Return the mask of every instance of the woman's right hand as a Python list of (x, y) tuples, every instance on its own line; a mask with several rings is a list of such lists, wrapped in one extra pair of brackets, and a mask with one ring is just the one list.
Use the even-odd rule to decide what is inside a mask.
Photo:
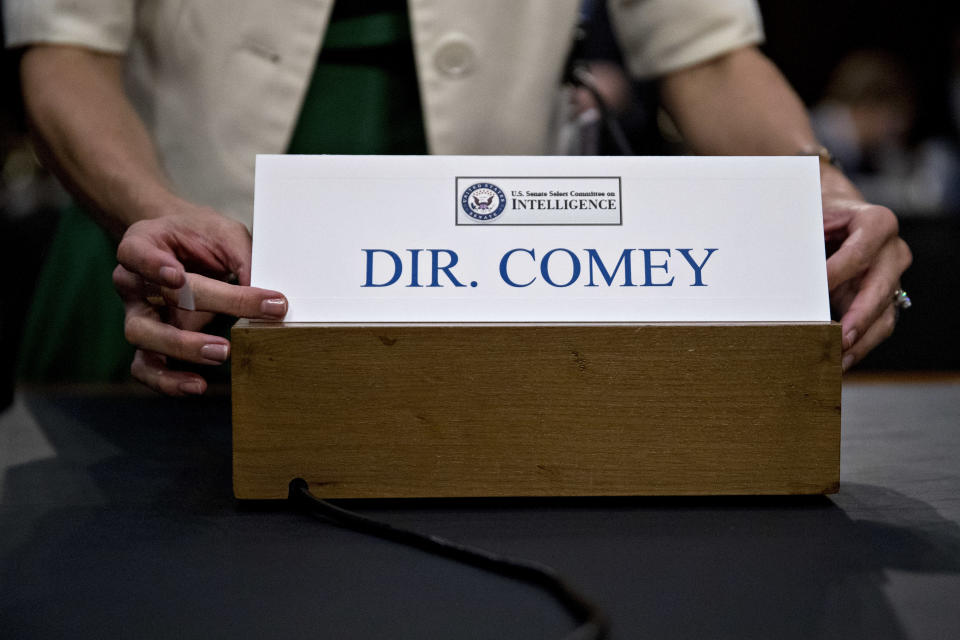
[(187, 205), (175, 214), (139, 221), (131, 225), (124, 234), (118, 248), (118, 265), (113, 274), (114, 285), (124, 302), (126, 312), (125, 337), (137, 350), (130, 370), (134, 377), (156, 391), (169, 395), (201, 395), (206, 389), (206, 380), (196, 373), (172, 370), (168, 366), (168, 358), (214, 366), (222, 364), (230, 355), (230, 341), (201, 331), (218, 313), (239, 317), (279, 320), (287, 313), (287, 299), (279, 292), (250, 287), (251, 236), (245, 226), (210, 209)]

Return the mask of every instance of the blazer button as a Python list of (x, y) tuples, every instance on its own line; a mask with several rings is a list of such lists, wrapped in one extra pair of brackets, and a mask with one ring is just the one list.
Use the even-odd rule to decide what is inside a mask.
[(461, 77), (471, 74), (476, 64), (476, 53), (470, 42), (465, 36), (458, 34), (451, 34), (441, 39), (434, 55), (434, 62), (437, 69), (443, 74), (450, 77)]

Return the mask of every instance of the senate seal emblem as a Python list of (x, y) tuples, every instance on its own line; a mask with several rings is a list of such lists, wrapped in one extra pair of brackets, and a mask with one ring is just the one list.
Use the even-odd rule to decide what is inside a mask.
[(496, 185), (489, 183), (476, 183), (466, 189), (461, 198), (461, 206), (467, 215), (479, 221), (489, 221), (494, 219), (502, 213), (506, 205), (506, 198), (502, 190)]

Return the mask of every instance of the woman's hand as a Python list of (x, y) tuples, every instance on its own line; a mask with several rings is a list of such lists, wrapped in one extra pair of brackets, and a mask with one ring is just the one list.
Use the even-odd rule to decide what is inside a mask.
[(823, 174), (823, 201), (824, 231), (828, 254), (827, 271), (833, 314), (839, 317), (842, 325), (843, 371), (847, 370), (892, 333), (896, 319), (893, 294), (900, 288), (901, 275), (912, 263), (912, 254), (905, 241), (899, 237), (899, 227), (896, 216), (888, 208), (864, 202), (859, 193), (836, 170), (828, 169)]
[(248, 318), (281, 319), (287, 311), (287, 302), (282, 293), (250, 287), (251, 238), (245, 226), (209, 209), (186, 205), (173, 215), (140, 221), (130, 226), (122, 237), (117, 254), (119, 264), (113, 274), (114, 285), (124, 302), (126, 311), (125, 334), (128, 341), (138, 348), (131, 369), (133, 376), (151, 388), (168, 395), (202, 394), (206, 388), (206, 380), (198, 374), (172, 370), (166, 365), (169, 357), (204, 365), (219, 365), (229, 357), (230, 345), (228, 339), (203, 333), (201, 329), (219, 313)]

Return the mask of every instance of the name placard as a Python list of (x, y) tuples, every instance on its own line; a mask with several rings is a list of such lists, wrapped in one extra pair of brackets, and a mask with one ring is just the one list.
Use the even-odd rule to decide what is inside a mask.
[(288, 322), (583, 322), (704, 321), (804, 322), (829, 320), (818, 161), (815, 157), (632, 157), (286, 156), (262, 155), (257, 157), (252, 285), (282, 291), (289, 298)]

